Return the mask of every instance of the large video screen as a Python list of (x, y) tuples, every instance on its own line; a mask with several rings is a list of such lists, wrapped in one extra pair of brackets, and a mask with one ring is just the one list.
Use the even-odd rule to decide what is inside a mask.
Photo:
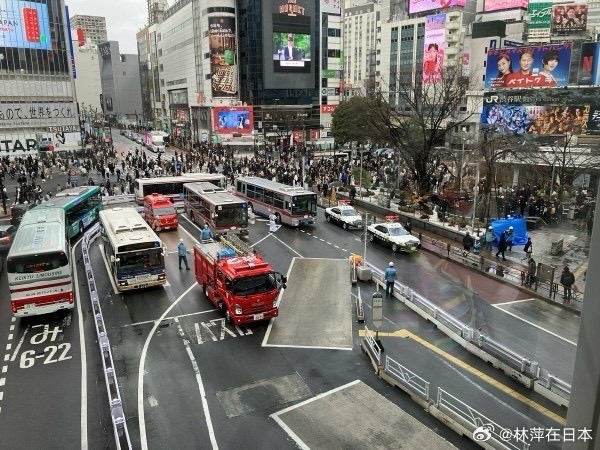
[(214, 107), (214, 121), (215, 127), (218, 133), (223, 134), (237, 133), (246, 134), (251, 134), (254, 124), (253, 111), (252, 107)]
[(547, 45), (500, 49), (500, 50), (493, 49), (489, 50), (487, 56), (485, 88), (519, 88), (568, 86), (572, 44), (561, 44), (559, 45)]
[(572, 133), (577, 135), (586, 134), (587, 130), (590, 110), (590, 105), (574, 106), (553, 106), (523, 105), (519, 104), (507, 105), (496, 104), (483, 106), (481, 118), (481, 123), (492, 126), (499, 131), (508, 134), (563, 135), (567, 133)]
[(0, 0), (0, 47), (7, 47), (48, 50), (52, 50), (52, 41), (50, 31), (48, 8), (46, 4), (42, 3), (26, 1)]
[(306, 34), (287, 32), (273, 32), (273, 47), (274, 51), (273, 58), (275, 71), (286, 71), (309, 72), (311, 60), (311, 38), (310, 34)]
[(413, 14), (428, 11), (442, 9), (457, 6), (465, 7), (466, 0), (409, 0), (409, 14)]

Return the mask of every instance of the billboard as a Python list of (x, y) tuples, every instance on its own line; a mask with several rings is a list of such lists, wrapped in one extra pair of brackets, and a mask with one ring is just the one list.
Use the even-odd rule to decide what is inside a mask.
[(487, 12), (512, 9), (527, 8), (528, 4), (528, 0), (485, 0), (484, 5), (484, 12)]
[(591, 106), (588, 123), (588, 134), (595, 135), (600, 135), (600, 106)]
[(566, 106), (548, 106), (513, 104), (493, 104), (484, 106), (482, 110), (481, 123), (492, 126), (498, 131), (509, 134), (563, 135), (567, 133), (572, 133), (578, 135), (586, 134), (587, 130), (590, 111), (590, 105)]
[(48, 50), (52, 50), (52, 41), (50, 31), (48, 8), (46, 4), (42, 3), (26, 1), (0, 0), (0, 46), (7, 47)]
[(253, 107), (213, 107), (214, 123), (217, 133), (224, 134), (238, 133), (243, 134), (250, 134), (254, 128)]
[(423, 69), (423, 84), (439, 83), (442, 79), (442, 73), (444, 65), (445, 49), (445, 36), (446, 14), (428, 15), (425, 24), (424, 46)]
[(466, 0), (409, 0), (409, 14), (413, 14), (423, 12), (434, 10), (442, 9), (457, 6), (464, 7), (466, 3)]
[(499, 50), (489, 50), (487, 55), (486, 76), (484, 88), (519, 88), (568, 86), (568, 84), (572, 44), (562, 44), (560, 45), (546, 45), (515, 48), (507, 48)]
[(552, 22), (551, 29), (552, 33), (560, 33), (560, 34), (585, 31), (587, 26), (588, 8), (587, 4), (560, 4), (552, 6)]
[(293, 71), (306, 72), (310, 71), (311, 55), (311, 34), (284, 32), (273, 32), (273, 47), (278, 52), (273, 55), (275, 71)]
[(236, 45), (235, 17), (208, 17), (209, 31), (209, 40), (212, 98), (225, 97), (236, 97), (238, 92), (238, 75)]
[(322, 13), (336, 14), (340, 14), (341, 12), (341, 0), (321, 0), (321, 9)]
[(588, 85), (600, 85), (600, 42), (595, 42), (591, 43), (582, 43), (581, 54), (579, 65), (577, 85)]
[(538, 40), (549, 40), (550, 36), (550, 29), (552, 21), (552, 2), (546, 1), (547, 0), (540, 1), (530, 0), (528, 8), (528, 14), (530, 19), (528, 29), (529, 35), (528, 33), (529, 42), (535, 42)]

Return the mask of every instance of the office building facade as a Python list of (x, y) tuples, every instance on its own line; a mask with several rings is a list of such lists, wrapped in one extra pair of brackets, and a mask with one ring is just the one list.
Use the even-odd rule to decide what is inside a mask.
[(99, 44), (108, 41), (106, 23), (106, 18), (101, 16), (79, 15), (75, 15), (70, 19), (71, 23), (71, 28), (75, 37), (79, 40), (81, 45), (85, 43), (98, 45)]

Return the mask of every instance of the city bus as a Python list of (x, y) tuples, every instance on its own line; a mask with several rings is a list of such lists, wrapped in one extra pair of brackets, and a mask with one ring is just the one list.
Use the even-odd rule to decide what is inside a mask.
[(295, 187), (262, 178), (249, 176), (236, 178), (235, 182), (236, 196), (248, 201), (248, 207), (256, 214), (265, 217), (275, 214), (278, 223), (296, 227), (317, 223), (317, 195), (299, 186)]
[(103, 208), (101, 196), (101, 191), (99, 186), (83, 186), (64, 190), (56, 194), (56, 196), (44, 202), (37, 208), (56, 207), (63, 209), (65, 213), (67, 236), (69, 239), (84, 231), (85, 227), (86, 228), (97, 220), (99, 211)]
[(128, 291), (166, 284), (165, 257), (167, 253), (163, 244), (156, 234), (137, 211), (133, 207), (108, 209), (100, 212), (101, 235), (103, 242), (102, 249), (117, 291)]
[(155, 193), (164, 195), (170, 199), (175, 205), (183, 207), (183, 184), (194, 182), (209, 182), (220, 187), (226, 187), (226, 180), (225, 176), (220, 174), (200, 173), (188, 173), (180, 176), (170, 177), (142, 178), (134, 180), (134, 189), (135, 199), (138, 204), (142, 205), (144, 201), (144, 197)]
[(51, 313), (61, 310), (73, 309), (74, 303), (72, 265), (69, 240), (65, 233), (66, 227), (65, 211), (60, 208), (41, 208), (37, 207), (25, 213), (15, 236), (6, 261), (7, 275), (13, 316), (21, 317)]
[(208, 182), (202, 182), (200, 183), (188, 183), (184, 184), (184, 199), (185, 211), (188, 215), (191, 221), (196, 223), (202, 227), (207, 223), (215, 235), (230, 233), (234, 233), (242, 235), (248, 235), (248, 203), (232, 194), (223, 188), (218, 187)]

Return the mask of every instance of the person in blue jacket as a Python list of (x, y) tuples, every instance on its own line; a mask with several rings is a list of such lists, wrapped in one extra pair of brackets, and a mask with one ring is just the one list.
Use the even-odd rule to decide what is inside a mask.
[(386, 282), (386, 297), (390, 297), (393, 295), (394, 289), (395, 280), (397, 279), (397, 272), (394, 266), (394, 262), (390, 262), (384, 273), (384, 278)]
[(213, 235), (208, 224), (205, 224), (205, 225), (201, 232), (201, 240), (204, 241), (208, 241), (212, 239), (213, 237)]
[(485, 234), (485, 248), (490, 251), (492, 251), (493, 242), (495, 238), (494, 235), (492, 226), (489, 226), (488, 229)]
[(186, 270), (190, 270), (190, 268), (187, 261), (187, 249), (186, 247), (183, 239), (180, 239), (180, 242), (178, 246), (179, 266), (180, 271), (182, 268), (181, 263), (184, 262), (186, 267)]

